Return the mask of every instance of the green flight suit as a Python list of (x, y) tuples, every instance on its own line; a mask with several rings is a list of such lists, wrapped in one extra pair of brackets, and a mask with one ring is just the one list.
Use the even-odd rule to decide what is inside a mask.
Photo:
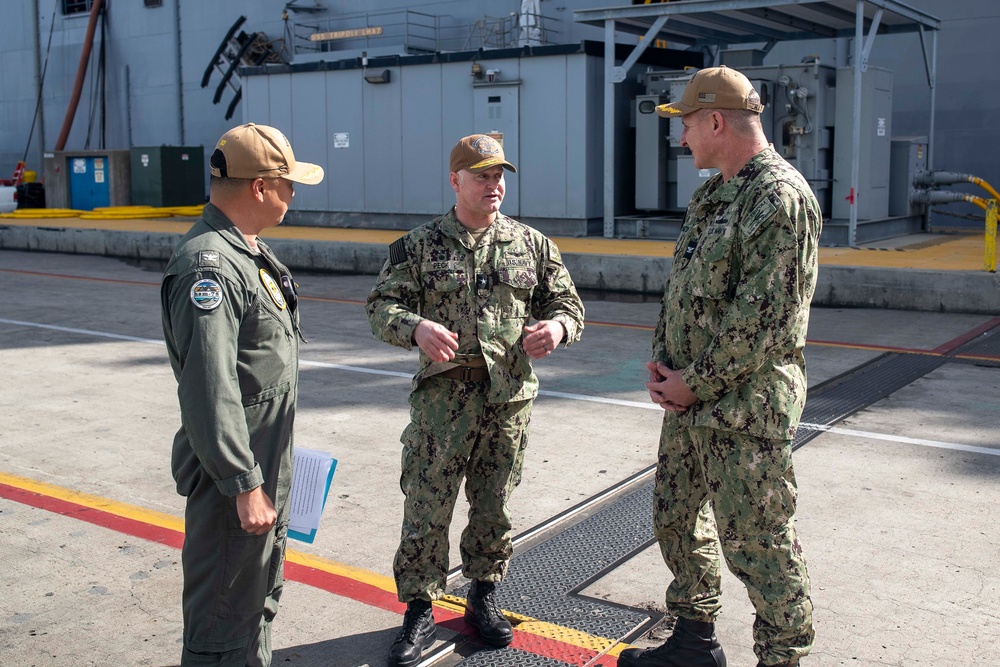
[[(172, 471), (178, 492), (186, 497), (185, 542), (182, 550), (184, 639), (182, 665), (270, 665), (270, 627), (281, 593), (292, 468), (292, 433), (297, 394), (299, 333), (296, 288), (288, 271), (261, 240), (254, 251), (240, 231), (213, 204), (207, 204), (202, 217), (179, 242), (164, 273), (161, 288), (162, 319), (169, 357), (178, 384), (181, 424), (173, 442)], [(235, 496), (261, 486), (278, 511), (278, 523), (267, 535), (255, 536), (241, 530)]]
[(401, 486), (405, 496), (401, 541), (393, 564), (399, 600), (436, 599), (444, 593), (448, 566), (448, 528), (463, 476), (470, 506), (469, 521), (460, 541), (464, 575), (474, 580), (501, 581), (512, 551), (507, 501), (520, 480), (532, 400), (537, 394), (538, 382), (522, 343), (524, 326), (532, 319), (560, 321), (565, 330), (564, 345), (578, 341), (584, 325), (584, 308), (556, 246), (538, 231), (499, 214), (477, 243), (451, 212), (408, 233), (390, 246), (389, 257), (369, 297), (366, 308), (373, 333), (383, 341), (410, 350), (414, 345), (413, 332), (425, 317), (458, 334), (457, 363), (484, 363), (489, 379), (478, 382), (444, 378), (439, 373), (454, 364), (432, 362), (422, 351), (410, 398), (411, 420), (400, 439), (403, 444)]
[(675, 576), (666, 593), (668, 610), (699, 622), (712, 620), (719, 614), (721, 589), (717, 538), (729, 567), (745, 584), (758, 615), (754, 628), (756, 654), (763, 664), (787, 664), (810, 652), (813, 635), (809, 579), (792, 520), (797, 492), (791, 458), (791, 442), (803, 410), (807, 389), (804, 354), (810, 302), (816, 287), (821, 213), (813, 193), (802, 176), (770, 147), (756, 155), (730, 180), (723, 182), (720, 174), (709, 179), (693, 196), (676, 247), (653, 343), (652, 358), (678, 371), (699, 400), (685, 412), (664, 414), (656, 479), (654, 526), (663, 556)]

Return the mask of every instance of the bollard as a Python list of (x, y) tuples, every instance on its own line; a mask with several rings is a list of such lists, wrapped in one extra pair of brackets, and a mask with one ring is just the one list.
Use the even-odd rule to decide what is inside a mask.
[(984, 269), (989, 272), (996, 272), (997, 258), (997, 237), (998, 215), (998, 203), (996, 199), (990, 199), (987, 203), (984, 257)]

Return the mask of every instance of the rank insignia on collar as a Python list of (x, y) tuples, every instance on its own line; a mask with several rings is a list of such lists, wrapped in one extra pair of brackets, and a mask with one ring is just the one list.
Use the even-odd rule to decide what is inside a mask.
[(192, 287), (190, 293), (190, 297), (195, 306), (204, 310), (213, 310), (219, 306), (223, 300), (223, 292), (221, 286), (217, 281), (210, 279), (200, 279)]
[(259, 273), (262, 284), (264, 285), (275, 304), (283, 311), (286, 307), (286, 301), (277, 282), (266, 269), (261, 268)]

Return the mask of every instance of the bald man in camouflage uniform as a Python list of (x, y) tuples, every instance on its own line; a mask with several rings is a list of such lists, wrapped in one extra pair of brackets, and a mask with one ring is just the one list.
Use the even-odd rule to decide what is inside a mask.
[(434, 637), (434, 624), (430, 601), (444, 595), (449, 555), (448, 529), (463, 476), (470, 508), (460, 547), (464, 575), (472, 580), (465, 617), (488, 645), (505, 646), (513, 639), (513, 629), (496, 604), (495, 587), (504, 578), (512, 549), (507, 501), (520, 480), (531, 407), (539, 386), (530, 361), (550, 355), (559, 343), (568, 345), (578, 340), (584, 325), (584, 308), (556, 246), (539, 232), (499, 213), (505, 187), (504, 170), (515, 171), (497, 141), (483, 134), (463, 138), (451, 152), (449, 181), (456, 193), (456, 206), (446, 214), (410, 232), (390, 246), (389, 257), (368, 300), (367, 310), (373, 333), (383, 341), (407, 349), (420, 347), (420, 365), (410, 398), (411, 422), (403, 432), (401, 487), (405, 496), (403, 526), (393, 568), (400, 601), (408, 603), (402, 631), (390, 651), (390, 666), (407, 667), (419, 662), (424, 645)]
[(797, 491), (791, 457), (791, 442), (805, 404), (807, 384), (803, 357), (810, 302), (815, 289), (821, 212), (809, 185), (767, 142), (758, 119), (763, 107), (751, 83), (741, 73), (722, 67), (700, 70), (687, 86), (681, 100), (657, 108), (661, 116), (680, 116), (684, 127), (681, 143), (692, 150), (696, 167), (720, 169), (693, 196), (676, 248), (654, 338), (649, 384), (650, 395), (665, 411), (659, 448), (654, 511), (655, 531), (663, 557), (675, 577), (666, 591), (667, 610), (679, 618), (666, 644), (647, 651), (628, 649), (621, 654), (619, 665), (631, 667), (726, 667), (726, 658), (713, 630), (721, 605), (719, 540), (728, 567), (745, 584), (756, 612), (754, 635), (758, 666), (795, 665), (810, 649), (814, 638), (809, 580), (793, 521)]

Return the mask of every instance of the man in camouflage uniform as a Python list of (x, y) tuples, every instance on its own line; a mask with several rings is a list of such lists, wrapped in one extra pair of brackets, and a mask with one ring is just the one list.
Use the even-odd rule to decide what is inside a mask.
[(584, 308), (555, 245), (539, 232), (499, 213), (505, 189), (504, 170), (515, 171), (497, 141), (483, 134), (464, 137), (451, 151), (449, 179), (458, 203), (446, 214), (406, 234), (389, 247), (389, 257), (369, 297), (366, 308), (374, 335), (385, 342), (408, 349), (420, 347), (420, 369), (414, 377), (410, 399), (411, 421), (403, 433), (401, 488), (405, 496), (401, 539), (393, 565), (399, 600), (408, 603), (402, 631), (390, 651), (390, 666), (406, 667), (416, 664), (435, 631), (430, 601), (439, 598), (445, 591), (449, 549), (448, 530), (460, 485), (464, 476), (470, 517), (460, 545), (464, 576), (472, 580), (465, 617), (487, 644), (505, 647), (513, 638), (512, 628), (498, 607), (494, 589), (504, 576), (512, 550), (508, 499), (520, 480), (531, 407), (539, 385), (530, 361), (549, 356), (560, 342), (568, 345), (578, 340), (584, 326)]
[(275, 128), (249, 123), (224, 133), (210, 159), (210, 199), (201, 218), (179, 242), (164, 273), (161, 288), (162, 321), (168, 354), (178, 385), (181, 425), (174, 439), (171, 467), (178, 493), (186, 497), (185, 539), (182, 551), (184, 633), (181, 667), (266, 667), (271, 664), (271, 623), (276, 614), (283, 585), (282, 575), (288, 522), (288, 498), (292, 475), (292, 434), (297, 395), (300, 330), (295, 284), (288, 270), (256, 234), (281, 222), (294, 196), (293, 183), (318, 184), (325, 176), (321, 167), (296, 160), (287, 139)]
[(719, 541), (728, 567), (745, 584), (756, 611), (754, 635), (758, 666), (796, 665), (813, 645), (812, 608), (808, 575), (794, 527), (796, 487), (791, 458), (791, 441), (803, 410), (807, 387), (803, 354), (810, 303), (815, 288), (821, 212), (808, 184), (767, 142), (758, 117), (764, 106), (750, 82), (737, 71), (718, 66), (699, 71), (685, 88), (681, 101), (658, 106), (660, 116), (680, 116), (684, 127), (681, 143), (692, 151), (696, 167), (720, 169), (693, 196), (676, 247), (654, 339), (649, 384), (651, 399), (665, 409), (658, 455), (654, 515), (655, 531), (663, 556), (674, 577), (666, 592), (667, 609), (678, 619), (671, 637), (662, 646), (648, 650), (628, 649), (621, 654), (619, 665), (631, 667), (725, 667), (726, 660), (713, 629), (721, 604)]

